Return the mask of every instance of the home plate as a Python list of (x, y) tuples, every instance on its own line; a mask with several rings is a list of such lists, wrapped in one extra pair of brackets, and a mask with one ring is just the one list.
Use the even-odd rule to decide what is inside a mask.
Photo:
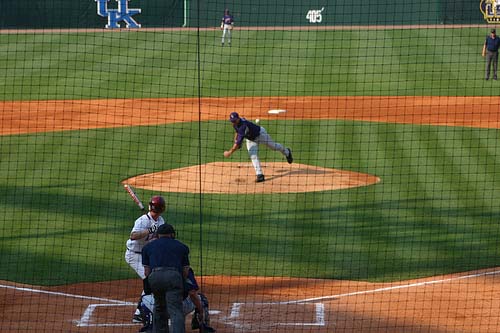
[(282, 109), (272, 109), (267, 112), (270, 114), (278, 114), (287, 112), (286, 110)]

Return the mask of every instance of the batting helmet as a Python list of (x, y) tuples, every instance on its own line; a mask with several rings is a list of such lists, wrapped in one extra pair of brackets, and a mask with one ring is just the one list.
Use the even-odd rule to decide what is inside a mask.
[(150, 201), (149, 204), (149, 210), (154, 212), (158, 214), (160, 214), (164, 212), (166, 207), (166, 203), (163, 197), (161, 196), (153, 196)]

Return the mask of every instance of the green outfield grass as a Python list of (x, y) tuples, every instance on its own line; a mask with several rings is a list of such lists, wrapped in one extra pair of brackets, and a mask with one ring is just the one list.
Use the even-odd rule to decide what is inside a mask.
[[(494, 266), (499, 266), (500, 212), (500, 150), (498, 130), (452, 127), (425, 126), (344, 121), (268, 121), (265, 126), (277, 140), (292, 146), (298, 163), (355, 171), (377, 175), (381, 178), (380, 184), (348, 190), (295, 194), (239, 195), (209, 195), (164, 193), (168, 203), (167, 220), (178, 228), (178, 237), (191, 246), (193, 267), (204, 274), (287, 276), (378, 281), (393, 281)], [(134, 278), (135, 274), (123, 260), (125, 244), (134, 220), (140, 213), (121, 186), (120, 181), (134, 175), (222, 160), (221, 150), (231, 142), (232, 130), (226, 122), (202, 122), (143, 127), (58, 132), (0, 137), (0, 249), (2, 256), (0, 279), (36, 284), (51, 285), (88, 281)], [(262, 157), (265, 161), (281, 161), (280, 155), (263, 148)], [(249, 162), (245, 151), (234, 154), (233, 162)], [(151, 196), (153, 192), (138, 189), (138, 193), (144, 198)], [(202, 136), (201, 162), (198, 157), (199, 132)], [(294, 129), (293, 133), (284, 134), (284, 126)]]
[(438, 95), (462, 96), (497, 95), (496, 83), (484, 82), (484, 60), (480, 55), (487, 30), (476, 28), (444, 29), (325, 31), (234, 31), (233, 46), (221, 48), (219, 31), (201, 31), (199, 36), (200, 46), (198, 50), (196, 32), (183, 31), (163, 32), (54, 33), (50, 34), (0, 34), (0, 100), (24, 100), (118, 98), (239, 96), (328, 95)]

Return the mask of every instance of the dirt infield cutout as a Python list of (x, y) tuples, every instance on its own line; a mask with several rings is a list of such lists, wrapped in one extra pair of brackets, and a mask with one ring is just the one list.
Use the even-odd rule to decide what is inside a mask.
[(265, 171), (266, 181), (262, 183), (255, 183), (255, 173), (251, 163), (220, 162), (211, 163), (141, 175), (126, 179), (122, 183), (149, 190), (165, 192), (177, 192), (200, 193), (200, 185), (202, 193), (229, 193), (233, 194), (258, 193), (295, 193), (344, 189), (369, 185), (379, 183), (380, 177), (355, 172), (294, 163), (290, 165), (284, 162), (276, 162), (264, 163), (262, 167)]
[[(498, 314), (491, 311), (500, 307), (498, 278), (500, 272), (497, 268), (390, 283), (375, 283), (329, 279), (306, 279), (281, 277), (206, 276), (202, 278), (203, 291), (210, 297), (211, 323), (219, 333), (242, 332), (286, 332), (290, 333), (309, 332), (321, 333), (340, 332), (384, 333), (417, 332), (463, 333), (468, 332), (498, 332)], [(42, 287), (22, 285), (0, 280), (0, 291), (5, 299), (15, 300), (0, 316), (3, 320), (2, 331), (14, 331), (4, 324), (11, 321), (16, 323), (15, 332), (26, 332), (110, 333), (137, 332), (141, 325), (131, 323), (130, 317), (136, 305), (137, 291), (143, 286), (139, 279), (72, 284), (53, 287)], [(57, 309), (49, 319), (41, 309), (49, 304)], [(242, 289), (256, 292), (241, 296)], [(190, 325), (189, 315), (185, 325)]]

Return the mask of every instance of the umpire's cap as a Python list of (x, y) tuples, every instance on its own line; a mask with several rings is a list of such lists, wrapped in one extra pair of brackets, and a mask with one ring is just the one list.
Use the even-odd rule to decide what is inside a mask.
[(169, 224), (165, 223), (161, 225), (160, 225), (157, 231), (158, 234), (160, 235), (175, 234), (175, 230), (173, 226)]
[(235, 122), (239, 119), (240, 119), (239, 114), (236, 112), (232, 112), (229, 117), (229, 120), (234, 123)]
[(496, 33), (496, 29), (491, 29), (491, 33), (497, 34)]

